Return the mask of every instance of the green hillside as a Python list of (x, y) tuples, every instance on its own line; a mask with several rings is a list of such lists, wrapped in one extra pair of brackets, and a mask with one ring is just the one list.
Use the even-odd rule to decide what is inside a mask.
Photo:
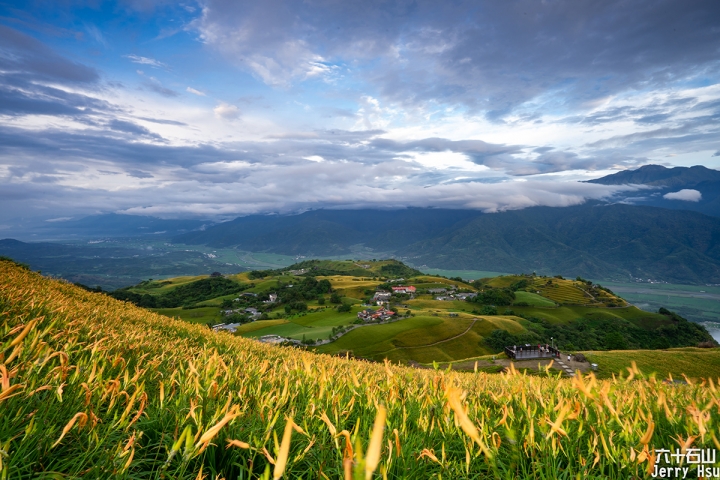
[[(235, 335), (253, 338), (276, 335), (324, 353), (350, 352), (353, 356), (379, 361), (386, 359), (407, 363), (450, 362), (500, 353), (505, 345), (551, 343), (566, 351), (687, 347), (713, 340), (703, 328), (670, 312), (652, 313), (636, 309), (604, 287), (582, 279), (551, 278), (532, 275), (508, 275), (470, 282), (422, 274), (395, 260), (310, 260), (277, 270), (254, 271), (223, 277), (188, 277), (146, 282), (110, 294), (187, 322), (213, 325), (227, 323), (238, 324)], [(379, 324), (358, 319), (358, 312), (368, 308), (376, 291), (389, 291), (399, 285), (416, 287), (415, 294), (393, 294), (387, 306), (397, 313), (392, 319)], [(274, 302), (269, 301), (271, 293), (278, 296)]]
[[(709, 377), (717, 375), (717, 350), (681, 352), (689, 359), (681, 365), (693, 377), (701, 361), (711, 365), (693, 385), (663, 383), (634, 368), (612, 379), (597, 378), (592, 372), (566, 380), (549, 370), (531, 375), (519, 374), (511, 365), (505, 374), (468, 373), (367, 362), (263, 344), (172, 319), (30, 271), (0, 259), (0, 479), (49, 479), (68, 478), (151, 479), (362, 478), (371, 479), (438, 478), (471, 479), (500, 478), (645, 478), (654, 461), (643, 452), (674, 445), (678, 439), (691, 439), (693, 448), (715, 449), (718, 413), (716, 385)], [(427, 328), (437, 328), (443, 318), (414, 317)], [(409, 349), (415, 340), (413, 335), (402, 336), (398, 323), (391, 327)], [(509, 318), (494, 317), (481, 320), (511, 326), (515, 321)], [(650, 367), (661, 362), (664, 351), (648, 357)], [(616, 352), (597, 352), (607, 365)], [(643, 352), (626, 352), (626, 358), (643, 359)], [(467, 318), (459, 316), (458, 330), (467, 325)]]

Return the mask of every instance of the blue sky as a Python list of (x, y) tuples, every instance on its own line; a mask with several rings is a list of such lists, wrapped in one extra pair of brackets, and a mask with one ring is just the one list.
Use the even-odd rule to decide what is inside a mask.
[(478, 209), (489, 212), (539, 205), (562, 206), (611, 196), (624, 188), (580, 183), (612, 172), (648, 164), (720, 168), (720, 9), (715, 1), (451, 1), (342, 1), (328, 0), (248, 2), (225, 0), (174, 2), (160, 0), (94, 1), (28, 1), (0, 4), (0, 220), (21, 216), (65, 217), (107, 212), (220, 219), (251, 213), (288, 213), (317, 208), (337, 208), (422, 206)]

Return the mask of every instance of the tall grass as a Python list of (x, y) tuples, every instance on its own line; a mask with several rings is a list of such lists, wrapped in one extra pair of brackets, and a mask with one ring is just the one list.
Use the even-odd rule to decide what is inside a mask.
[(590, 375), (569, 380), (543, 376), (469, 374), (368, 363), (261, 344), (164, 317), (0, 262), (0, 479), (48, 478), (338, 478), (644, 478), (653, 464), (653, 448), (694, 447), (719, 448), (720, 397), (712, 380), (681, 386), (667, 386), (632, 369), (625, 379), (599, 380)]

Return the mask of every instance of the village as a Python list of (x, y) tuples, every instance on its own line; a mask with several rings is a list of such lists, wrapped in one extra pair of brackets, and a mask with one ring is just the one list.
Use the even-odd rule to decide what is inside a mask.
[[(353, 325), (333, 333), (329, 339), (320, 341), (318, 343), (329, 343), (353, 329), (366, 324), (377, 324), (400, 320), (397, 310), (390, 305), (394, 295), (396, 300), (413, 299), (418, 291), (415, 286), (407, 285), (390, 286), (391, 291), (382, 289), (377, 289), (371, 299), (362, 304), (365, 308), (356, 313), (357, 318)], [(242, 321), (230, 321), (210, 326), (215, 331), (226, 331), (232, 333), (239, 327), (245, 323), (257, 321), (263, 317), (264, 313), (257, 307), (242, 307), (238, 308), (227, 308), (220, 310), (224, 318)], [(436, 299), (465, 299), (468, 294), (454, 293), (457, 289), (451, 285), (451, 291), (444, 289), (430, 289), (422, 293), (443, 294), (442, 298), (436, 297)], [(268, 335), (257, 339), (262, 342), (275, 344), (288, 342), (299, 345), (300, 341), (276, 335)], [(245, 291), (231, 302), (250, 301), (254, 300), (259, 304), (258, 294)], [(278, 302), (278, 293), (270, 293), (262, 303), (269, 306)], [(403, 282), (404, 279), (394, 279), (387, 283)]]

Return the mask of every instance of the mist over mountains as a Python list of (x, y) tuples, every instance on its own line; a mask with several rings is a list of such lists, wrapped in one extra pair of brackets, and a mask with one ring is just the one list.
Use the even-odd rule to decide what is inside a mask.
[(713, 216), (720, 217), (720, 171), (700, 166), (667, 168), (660, 165), (647, 165), (635, 170), (626, 170), (586, 182), (607, 185), (642, 185), (648, 188), (638, 191), (617, 194), (618, 199), (634, 204), (660, 207), (665, 208), (696, 211)]
[[(596, 201), (569, 207), (537, 207), (497, 213), (483, 213), (476, 210), (413, 208), (390, 210), (363, 209), (353, 210), (316, 210), (294, 215), (251, 215), (216, 224), (199, 220), (167, 220), (150, 217), (114, 214), (40, 222), (15, 230), (23, 240), (35, 238), (59, 240), (122, 237), (154, 238), (178, 244), (314, 257), (382, 258), (392, 256), (419, 267), (507, 272), (532, 272), (614, 280), (647, 279), (690, 284), (720, 283), (720, 172), (700, 166), (667, 168), (657, 165), (647, 165), (636, 170), (622, 171), (589, 182), (610, 185), (640, 185), (645, 188), (614, 197), (612, 203)], [(99, 273), (90, 254), (81, 254), (82, 245), (53, 247), (49, 244), (21, 244), (4, 242), (1, 254), (20, 256), (24, 262), (41, 255), (43, 268), (70, 261), (73, 274), (81, 274), (82, 268)], [(120, 252), (103, 249), (102, 257), (112, 257), (120, 269), (121, 258), (131, 258), (134, 266), (146, 253), (131, 250)], [(191, 266), (193, 272), (212, 259), (202, 257), (188, 259), (187, 255), (177, 262)], [(132, 275), (123, 266), (123, 275)]]

